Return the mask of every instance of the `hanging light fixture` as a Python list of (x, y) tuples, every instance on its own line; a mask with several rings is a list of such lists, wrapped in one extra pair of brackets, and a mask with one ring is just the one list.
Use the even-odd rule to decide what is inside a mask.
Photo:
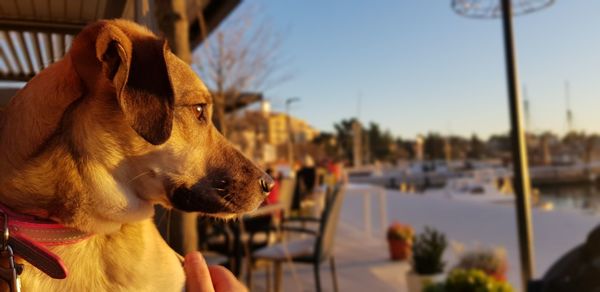
[[(459, 15), (471, 18), (500, 18), (502, 14), (501, 4), (499, 0), (452, 0), (452, 9)], [(513, 16), (516, 16), (531, 13), (543, 9), (553, 4), (555, 0), (512, 0), (512, 4)]]

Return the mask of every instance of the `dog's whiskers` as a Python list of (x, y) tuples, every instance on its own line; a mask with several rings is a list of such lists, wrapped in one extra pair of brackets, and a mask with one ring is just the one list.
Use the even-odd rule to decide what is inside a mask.
[(224, 201), (224, 206), (226, 209), (230, 209), (230, 206), (233, 205), (232, 203), (228, 201)]
[(242, 209), (240, 205), (237, 204), (232, 200), (229, 199), (237, 194), (233, 193), (229, 193), (227, 194), (221, 198), (223, 202), (224, 207), (229, 209), (232, 206), (236, 208), (237, 209)]
[(151, 173), (153, 171), (147, 171), (142, 173), (141, 173), (134, 177), (129, 180), (128, 183), (130, 183), (144, 176), (145, 175), (147, 175)]
[(232, 195), (233, 197), (233, 193), (228, 193), (222, 197), (223, 200), (227, 202)]
[(229, 184), (227, 180), (223, 179), (216, 179), (212, 181), (212, 186), (210, 187), (217, 188), (224, 188)]

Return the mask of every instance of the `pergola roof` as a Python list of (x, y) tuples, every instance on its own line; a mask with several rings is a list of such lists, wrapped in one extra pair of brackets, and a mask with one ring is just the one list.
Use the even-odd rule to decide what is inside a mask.
[(230, 113), (235, 111), (241, 108), (243, 108), (253, 103), (264, 100), (262, 93), (248, 92), (243, 92), (238, 94), (226, 94), (225, 99), (225, 112)]
[[(123, 18), (132, 20), (146, 25), (156, 31), (157, 24), (153, 9), (155, 0), (0, 0), (0, 80), (25, 81), (43, 69), (61, 58), (70, 46), (74, 36), (85, 26), (89, 23), (101, 19)], [(239, 4), (241, 0), (187, 0), (190, 46), (194, 48)]]

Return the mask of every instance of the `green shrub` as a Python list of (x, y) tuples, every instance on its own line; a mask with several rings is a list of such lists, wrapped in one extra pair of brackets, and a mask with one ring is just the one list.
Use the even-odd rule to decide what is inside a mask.
[(469, 251), (462, 255), (459, 262), (455, 268), (464, 270), (475, 269), (480, 270), (493, 277), (497, 280), (505, 280), (507, 265), (507, 261), (505, 251), (501, 249), (480, 248), (475, 250)]
[(426, 227), (424, 232), (416, 236), (413, 243), (413, 268), (416, 273), (422, 275), (431, 275), (443, 272), (446, 263), (442, 261), (443, 253), (447, 246), (446, 236), (442, 233), (432, 228)]
[(456, 269), (450, 272), (445, 282), (426, 286), (423, 291), (426, 292), (512, 292), (513, 290), (511, 286), (507, 283), (502, 281), (498, 281), (481, 270), (473, 269), (466, 270), (462, 269)]

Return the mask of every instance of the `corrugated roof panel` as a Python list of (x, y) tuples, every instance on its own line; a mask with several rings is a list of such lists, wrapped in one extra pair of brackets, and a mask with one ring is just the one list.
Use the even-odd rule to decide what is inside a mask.
[(15, 74), (13, 75), (18, 75), (22, 72), (18, 64), (15, 56), (11, 47), (11, 46), (7, 33), (4, 31), (0, 31), (0, 47), (2, 50), (3, 54), (6, 58), (7, 63), (9, 68), (11, 69), (9, 70)]
[(35, 10), (35, 17), (38, 19), (42, 20), (46, 20), (50, 19), (49, 0), (33, 0), (33, 7)]
[[(133, 1), (127, 1), (124, 6), (122, 14), (122, 18), (131, 19), (136, 19), (136, 3)], [(144, 7), (148, 6), (147, 0), (139, 0), (137, 1), (140, 6), (139, 10), (142, 11)]]
[(52, 19), (61, 20), (67, 20), (66, 14), (65, 12), (66, 8), (66, 4), (65, 0), (51, 0), (53, 1), (49, 1), (50, 13)]
[(97, 11), (99, 8), (99, 0), (89, 0), (86, 4), (82, 6), (81, 15), (81, 20), (88, 21), (94, 19)]
[(45, 33), (37, 33), (37, 40), (39, 45), (42, 62), (44, 68), (49, 66), (52, 62), (52, 52), (51, 47), (52, 47), (50, 42), (49, 35)]
[(16, 31), (9, 31), (9, 36), (11, 40), (14, 49), (21, 68), (21, 73), (28, 75), (32, 74), (32, 71), (29, 65), (29, 59), (25, 50), (26, 50), (22, 37), (20, 33)]
[(52, 33), (51, 36), (52, 51), (53, 53), (52, 58), (53, 62), (59, 61), (62, 57), (64, 53), (63, 49), (64, 42), (63, 38), (61, 34)]
[(19, 16), (20, 17), (28, 18), (33, 19), (35, 18), (33, 4), (31, 0), (15, 0), (15, 4), (16, 4)]
[(64, 35), (64, 47), (65, 53), (69, 51), (70, 48), (73, 41), (74, 37), (73, 35), (70, 35), (66, 34), (68, 35)]
[(4, 15), (14, 18), (18, 16), (19, 15), (18, 10), (16, 3), (16, 0), (11, 0), (7, 1), (0, 1), (0, 12), (1, 10)]
[(39, 73), (42, 69), (42, 61), (40, 60), (40, 56), (38, 47), (36, 39), (33, 34), (34, 33), (28, 32), (24, 32), (23, 37), (31, 63), (32, 68), (35, 74)]
[(10, 71), (5, 59), (4, 54), (1, 50), (0, 52), (0, 72), (5, 75), (8, 75)]
[(103, 19), (105, 15), (107, 4), (107, 0), (98, 0), (98, 4), (94, 17), (88, 20), (92, 20)]
[[(136, 19), (141, 22), (148, 21), (153, 29), (157, 29), (153, 13), (149, 6), (155, 7), (155, 0), (0, 0), (0, 79), (7, 80), (27, 80), (54, 62), (59, 60), (70, 47), (73, 40), (73, 36), (88, 23), (101, 19), (124, 17), (128, 19)], [(194, 18), (201, 14), (207, 14), (208, 29), (212, 30), (241, 0), (186, 0), (189, 14)], [(192, 41), (191, 45), (196, 46), (202, 39), (197, 36), (196, 28), (190, 27)], [(190, 19), (192, 26), (199, 21)]]
[(66, 15), (68, 19), (80, 19), (81, 17), (82, 7), (83, 5), (81, 1), (71, 1), (66, 7)]

